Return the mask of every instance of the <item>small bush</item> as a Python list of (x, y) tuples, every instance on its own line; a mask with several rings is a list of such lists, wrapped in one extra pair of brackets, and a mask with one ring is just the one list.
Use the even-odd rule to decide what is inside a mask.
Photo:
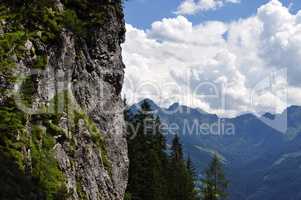
[(33, 66), (33, 68), (38, 69), (45, 69), (48, 63), (48, 60), (47, 55), (38, 55), (36, 60)]
[(51, 200), (55, 198), (57, 194), (61, 192), (61, 187), (65, 184), (65, 180), (64, 176), (62, 172), (59, 168), (58, 164), (54, 156), (53, 148), (55, 144), (55, 139), (47, 134), (47, 129), (43, 127), (34, 125), (32, 128), (32, 140), (31, 144), (32, 166), (32, 174), (38, 181), (40, 186), (47, 195), (47, 200)]
[(66, 28), (72, 31), (73, 32), (80, 34), (84, 32), (85, 26), (83, 22), (79, 19), (75, 11), (73, 10), (68, 9), (64, 11), (64, 24), (65, 28)]

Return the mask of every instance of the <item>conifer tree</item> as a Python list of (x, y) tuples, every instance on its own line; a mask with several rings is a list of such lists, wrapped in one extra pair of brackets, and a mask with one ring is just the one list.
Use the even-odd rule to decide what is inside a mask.
[(187, 198), (191, 200), (199, 199), (199, 195), (197, 190), (196, 189), (196, 185), (195, 185), (197, 181), (197, 175), (196, 171), (194, 167), (190, 156), (189, 155), (186, 164), (187, 169), (188, 173), (187, 188), (187, 190), (189, 194), (188, 196), (191, 198)]
[(160, 128), (161, 123), (159, 118), (152, 113), (150, 106), (145, 100), (141, 106), (140, 110), (137, 114), (126, 117), (129, 123), (128, 130), (128, 149), (130, 162), (128, 186), (125, 200), (197, 200), (194, 183), (195, 179), (195, 172), (193, 168), (191, 160), (185, 161), (184, 159), (182, 145), (178, 136), (175, 136), (172, 143), (172, 147), (167, 151), (166, 146), (166, 141)]
[(179, 136), (177, 135), (176, 134), (172, 142), (172, 144), (171, 151), (172, 149), (171, 156), (171, 160), (175, 162), (179, 162), (181, 161), (182, 163), (183, 159), (183, 155), (182, 144), (180, 142)]
[(226, 191), (228, 186), (228, 182), (226, 179), (224, 174), (222, 165), (217, 155), (214, 155), (213, 159), (210, 164), (208, 168), (205, 172), (205, 177), (202, 184), (202, 190), (203, 200), (219, 200), (226, 199), (227, 197), (227, 193)]
[(193, 174), (192, 167), (192, 163), (190, 159), (189, 163), (189, 167), (183, 157), (183, 153), (182, 144), (180, 143), (180, 139), (178, 135), (176, 135), (173, 140), (172, 143), (170, 158), (169, 177), (169, 184), (170, 184), (169, 188), (170, 198), (173, 200), (196, 200), (197, 196), (195, 191)]
[(160, 130), (160, 119), (154, 116), (148, 103), (144, 101), (141, 106), (141, 111), (132, 118), (129, 122), (130, 126), (128, 130), (130, 132), (128, 140), (129, 158), (130, 159), (129, 180), (127, 191), (127, 197), (131, 195), (131, 200), (166, 200), (167, 191), (166, 176), (166, 168), (167, 156), (165, 152), (165, 139)]

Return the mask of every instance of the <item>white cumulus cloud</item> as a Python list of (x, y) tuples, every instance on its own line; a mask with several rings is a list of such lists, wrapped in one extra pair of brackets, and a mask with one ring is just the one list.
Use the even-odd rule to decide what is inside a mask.
[(290, 104), (301, 104), (301, 98), (300, 94), (301, 88), (301, 11), (294, 15), (277, 0), (273, 0), (259, 8), (256, 15), (228, 23), (216, 21), (208, 21), (194, 26), (185, 16), (178, 16), (174, 18), (166, 18), (153, 23), (149, 30), (142, 30), (127, 24), (126, 42), (123, 46), (123, 55), (126, 66), (126, 75), (124, 91), (130, 103), (134, 103), (145, 97), (150, 97), (163, 106), (166, 106), (176, 101), (193, 107), (198, 107), (204, 110), (227, 116), (249, 111), (253, 112), (270, 111), (280, 111)]
[(230, 3), (240, 3), (240, 0), (183, 0), (177, 9), (176, 14), (185, 15), (192, 15), (202, 11), (214, 10), (224, 6), (225, 4)]

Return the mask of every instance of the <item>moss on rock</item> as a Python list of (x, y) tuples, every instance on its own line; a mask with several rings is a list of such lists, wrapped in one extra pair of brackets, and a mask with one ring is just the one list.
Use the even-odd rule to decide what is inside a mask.
[(30, 144), (32, 163), (32, 175), (39, 183), (42, 189), (45, 193), (48, 200), (53, 200), (65, 185), (65, 178), (63, 172), (59, 168), (57, 161), (54, 155), (54, 147), (56, 143), (55, 139), (47, 133), (47, 128), (43, 127), (44, 126), (33, 125), (31, 133), (32, 135), (31, 146)]

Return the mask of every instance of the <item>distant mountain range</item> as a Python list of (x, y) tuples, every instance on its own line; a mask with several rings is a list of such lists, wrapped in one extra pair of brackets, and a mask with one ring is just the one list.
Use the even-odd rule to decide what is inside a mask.
[[(209, 162), (213, 154), (217, 154), (224, 164), (228, 178), (230, 182), (229, 197), (230, 200), (301, 200), (301, 107), (297, 106), (288, 107), (282, 114), (275, 114), (267, 113), (260, 117), (250, 114), (245, 114), (232, 118), (221, 118), (214, 114), (210, 114), (198, 109), (192, 108), (176, 103), (167, 108), (162, 108), (155, 103), (151, 99), (146, 99), (150, 105), (155, 114), (159, 116), (164, 126), (168, 141), (175, 133), (180, 135), (186, 155), (190, 155), (201, 177), (203, 171)], [(129, 114), (135, 114), (138, 110), (141, 102), (130, 107)], [(284, 132), (279, 131), (279, 125), (287, 127)], [(278, 119), (282, 120), (272, 124), (266, 123)]]

